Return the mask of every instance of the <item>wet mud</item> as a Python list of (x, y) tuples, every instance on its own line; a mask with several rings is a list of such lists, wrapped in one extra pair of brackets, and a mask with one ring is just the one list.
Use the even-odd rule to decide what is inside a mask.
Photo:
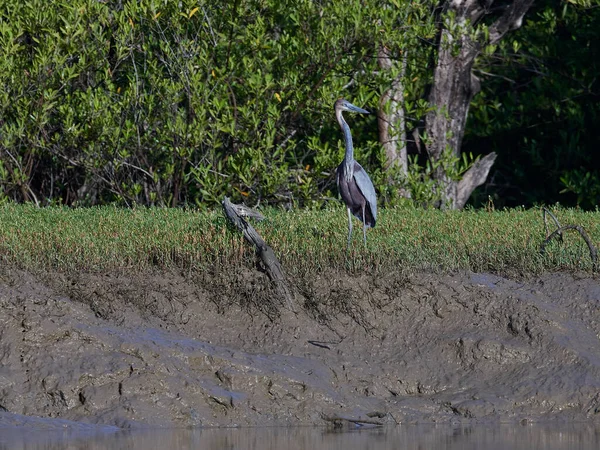
[(600, 281), (588, 274), (552, 273), (529, 279), (510, 279), (488, 274), (383, 274), (372, 276), (332, 272), (320, 274), (310, 281), (296, 281), (293, 308), (279, 302), (262, 275), (247, 271), (231, 278), (231, 274), (182, 274), (173, 272), (92, 274), (38, 274), (5, 269), (0, 274), (0, 427), (101, 427), (327, 425), (346, 427), (430, 422), (453, 423), (461, 422), (596, 421), (600, 418)]

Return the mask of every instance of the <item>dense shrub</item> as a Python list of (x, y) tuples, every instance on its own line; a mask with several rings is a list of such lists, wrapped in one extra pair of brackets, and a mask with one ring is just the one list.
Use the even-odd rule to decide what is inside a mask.
[[(227, 195), (238, 201), (307, 206), (322, 203), (334, 195), (334, 169), (344, 156), (341, 136), (331, 109), (339, 95), (375, 112), (380, 98), (399, 73), (379, 68), (377, 61), (378, 49), (385, 47), (396, 61), (405, 64), (402, 84), (408, 141), (428, 110), (427, 95), (436, 61), (435, 49), (444, 8), (432, 0), (397, 1), (357, 0), (322, 2), (311, 0), (239, 0), (228, 2), (150, 0), (141, 2), (121, 0), (19, 1), (0, 0), (0, 201), (13, 200), (41, 204), (210, 205)], [(499, 204), (531, 203), (566, 199), (585, 207), (595, 207), (599, 190), (598, 159), (589, 149), (599, 141), (592, 128), (597, 121), (597, 78), (592, 66), (599, 8), (588, 8), (583, 15), (566, 3), (556, 28), (556, 4), (543, 1), (534, 22), (529, 20), (515, 41), (505, 42), (475, 65), (478, 76), (498, 72), (503, 76), (484, 79), (484, 91), (474, 99), (465, 148), (475, 156), (494, 150), (500, 155), (490, 184), (478, 201), (488, 202), (488, 193)], [(383, 203), (395, 203), (400, 178), (417, 204), (431, 204), (434, 191), (426, 152), (413, 145), (408, 176), (383, 171), (385, 157), (378, 140), (376, 116), (350, 118), (356, 145), (356, 158), (368, 169)], [(450, 161), (458, 176), (469, 160)], [(528, 65), (510, 64), (512, 51)], [(560, 39), (566, 29), (571, 39)]]
[[(341, 160), (340, 136), (330, 109), (345, 85), (351, 84), (353, 100), (362, 105), (371, 100), (355, 80), (364, 58), (357, 35), (347, 33), (349, 19), (333, 7), (326, 11), (311, 0), (295, 2), (293, 9), (281, 1), (199, 2), (74, 0), (69, 2), (26, 1), (0, 5), (0, 84), (0, 173), (2, 198), (40, 203), (83, 204), (111, 203), (172, 205), (216, 202), (222, 195), (288, 203), (304, 203), (328, 194), (335, 165)], [(374, 158), (378, 157), (374, 121), (370, 118), (371, 140), (360, 134), (361, 147)]]

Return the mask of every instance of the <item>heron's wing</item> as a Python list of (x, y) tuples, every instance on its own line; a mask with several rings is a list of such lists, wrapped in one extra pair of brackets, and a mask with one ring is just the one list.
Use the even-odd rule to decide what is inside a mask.
[(368, 174), (358, 162), (355, 162), (354, 174), (354, 178), (358, 187), (365, 198), (369, 204), (373, 218), (376, 220), (377, 216), (377, 203), (375, 189), (371, 180)]
[(339, 189), (339, 187), (341, 178), (343, 177), (343, 168), (344, 162), (343, 162), (337, 167), (336, 172), (336, 182)]

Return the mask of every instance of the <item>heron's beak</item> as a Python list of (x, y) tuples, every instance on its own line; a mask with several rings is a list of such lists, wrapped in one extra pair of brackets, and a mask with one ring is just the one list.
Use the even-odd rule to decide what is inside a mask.
[(350, 103), (347, 103), (346, 107), (347, 105), (348, 110), (353, 112), (365, 114), (370, 114), (368, 111), (358, 107)]

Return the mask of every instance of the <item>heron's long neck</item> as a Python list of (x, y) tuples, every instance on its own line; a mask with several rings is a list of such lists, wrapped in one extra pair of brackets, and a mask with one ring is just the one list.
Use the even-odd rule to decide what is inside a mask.
[(353, 148), (353, 143), (351, 134), (350, 129), (348, 125), (340, 113), (338, 120), (341, 128), (343, 132), (345, 143), (345, 156), (344, 160), (346, 177), (349, 181), (353, 176), (354, 167)]

